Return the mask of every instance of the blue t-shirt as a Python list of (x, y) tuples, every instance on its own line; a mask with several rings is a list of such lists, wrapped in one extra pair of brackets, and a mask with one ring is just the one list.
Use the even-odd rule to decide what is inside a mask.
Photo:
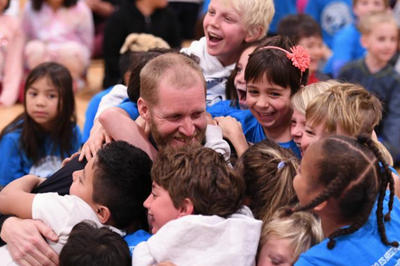
[[(241, 123), (243, 131), (247, 141), (253, 143), (257, 143), (267, 138), (266, 137), (264, 130), (262, 126), (252, 114), (250, 110), (243, 110), (245, 111), (240, 111), (232, 113), (229, 115), (235, 118)], [(301, 153), (299, 149), (293, 140), (292, 141), (277, 143), (282, 147), (288, 149), (292, 151), (296, 157), (301, 158)]]
[(114, 86), (112, 86), (107, 89), (95, 94), (89, 102), (85, 113), (85, 121), (83, 131), (83, 142), (86, 142), (90, 135), (90, 131), (93, 126), (94, 119), (98, 109), (98, 107), (103, 97), (110, 92), (113, 87)]
[(333, 74), (333, 77), (337, 78), (340, 70), (345, 64), (351, 61), (361, 58), (366, 55), (366, 50), (361, 44), (361, 33), (353, 23), (346, 26), (342, 29), (334, 36), (333, 40), (332, 55), (327, 64), (324, 70), (325, 73)]
[(131, 119), (134, 120), (139, 116), (138, 107), (137, 109), (137, 104), (133, 102), (128, 98), (126, 98), (116, 107), (118, 107), (122, 109), (127, 112)]
[(76, 125), (73, 131), (72, 149), (61, 156), (59, 148), (53, 154), (52, 152), (54, 144), (50, 137), (46, 137), (44, 142), (45, 156), (34, 166), (32, 160), (28, 158), (26, 154), (20, 146), (20, 138), (22, 129), (17, 129), (4, 135), (0, 141), (0, 152), (3, 156), (0, 156), (0, 185), (4, 186), (18, 178), (28, 174), (34, 174), (43, 177), (47, 177), (52, 174), (61, 167), (62, 157), (66, 158), (79, 150), (82, 143), (82, 136), (79, 127)]
[(348, 24), (353, 22), (352, 4), (352, 0), (308, 0), (307, 5), (305, 9), (305, 13), (310, 15), (319, 23), (322, 29), (323, 40), (328, 47), (332, 49), (333, 41), (333, 36), (341, 29)]
[[(383, 265), (399, 265), (400, 261), (400, 248), (393, 247), (384, 245), (381, 240), (377, 227), (376, 210), (376, 202), (367, 221), (358, 231), (348, 235), (342, 236), (335, 238), (336, 242), (335, 246), (331, 251), (327, 247), (328, 238), (301, 255), (295, 264), (296, 266), (305, 265)], [(384, 223), (387, 237), (389, 241), (396, 241), (400, 242), (400, 202), (395, 195), (393, 209), (391, 213), (391, 220)], [(386, 193), (384, 200), (384, 215), (387, 211), (387, 204), (389, 200), (389, 193)]]
[(231, 100), (222, 100), (224, 101), (220, 101), (210, 106), (208, 106), (206, 107), (206, 111), (211, 114), (212, 117), (225, 116), (227, 116), (234, 112), (240, 111), (241, 110), (238, 105), (239, 104), (233, 105)]
[(144, 241), (147, 241), (151, 236), (151, 234), (143, 230), (139, 230), (135, 232), (127, 235), (124, 238), (124, 239), (128, 245), (131, 255), (132, 255), (134, 248), (140, 243)]

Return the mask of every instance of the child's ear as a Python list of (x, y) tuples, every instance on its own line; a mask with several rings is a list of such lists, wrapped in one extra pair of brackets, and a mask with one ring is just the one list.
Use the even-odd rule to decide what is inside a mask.
[(360, 41), (362, 46), (367, 49), (368, 47), (367, 48), (368, 44), (368, 37), (364, 35), (362, 35)]
[(148, 120), (150, 116), (148, 104), (143, 98), (139, 97), (138, 101), (137, 102), (138, 110), (141, 117), (147, 121), (149, 121)]
[(111, 213), (108, 207), (107, 207), (103, 205), (97, 205), (96, 208), (96, 213), (99, 220), (101, 224), (106, 224), (110, 221)]
[(329, 201), (325, 201), (321, 203), (313, 208), (313, 210), (317, 213), (322, 211), (327, 206), (328, 202)]
[(192, 202), (189, 198), (185, 198), (180, 208), (179, 209), (179, 217), (180, 217), (193, 214), (194, 210), (194, 207)]
[(252, 42), (257, 40), (261, 38), (263, 33), (263, 27), (260, 25), (254, 25), (249, 28), (244, 40), (244, 41), (248, 43), (248, 42)]

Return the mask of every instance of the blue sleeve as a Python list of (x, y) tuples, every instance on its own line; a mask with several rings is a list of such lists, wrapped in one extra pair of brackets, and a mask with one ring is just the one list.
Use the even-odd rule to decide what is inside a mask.
[(347, 26), (341, 30), (335, 35), (333, 39), (332, 54), (331, 60), (333, 77), (338, 77), (339, 72), (342, 67), (347, 63), (354, 60), (358, 59), (360, 54), (364, 54), (362, 52), (357, 50), (364, 50), (360, 45), (360, 40), (361, 36), (359, 32), (353, 24)]
[(127, 98), (128, 99), (123, 100), (123, 102), (116, 107), (118, 107), (122, 109), (127, 112), (132, 120), (135, 120), (139, 115), (138, 109), (136, 103), (134, 103)]
[(112, 88), (112, 87), (109, 88), (100, 92), (93, 96), (89, 103), (85, 113), (85, 120), (83, 134), (83, 141), (86, 142), (90, 135), (90, 131), (93, 125), (94, 119), (98, 109), (98, 107), (103, 96), (109, 93)]
[(392, 155), (395, 161), (399, 159), (400, 155), (400, 83), (397, 79), (393, 85), (394, 87), (391, 92), (391, 94), (386, 98), (388, 99), (387, 106), (387, 112), (382, 121), (382, 130), (381, 135), (382, 133), (383, 142), (388, 148)]
[(28, 173), (28, 172), (24, 170), (23, 163), (23, 155), (21, 150), (19, 146), (19, 134), (13, 133), (8, 134), (4, 135), (0, 142), (0, 152), (3, 156), (0, 156), (0, 185), (4, 186), (15, 179), (20, 177)]
[(127, 243), (132, 256), (134, 248), (140, 243), (144, 241), (147, 241), (151, 236), (152, 235), (143, 230), (139, 230), (133, 233), (129, 234), (127, 234), (124, 238), (125, 242)]
[(74, 131), (73, 134), (74, 138), (72, 152), (71, 150), (71, 155), (76, 152), (80, 149), (83, 143), (83, 138), (81, 132), (81, 131), (78, 125), (76, 125), (73, 131)]

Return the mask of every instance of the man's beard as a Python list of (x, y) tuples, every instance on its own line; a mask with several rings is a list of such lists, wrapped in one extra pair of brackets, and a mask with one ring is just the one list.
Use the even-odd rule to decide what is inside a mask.
[(205, 134), (206, 128), (202, 129), (195, 127), (195, 131), (194, 136), (189, 137), (182, 134), (177, 131), (165, 136), (162, 136), (159, 131), (156, 124), (153, 121), (153, 119), (151, 119), (150, 124), (150, 133), (159, 149), (163, 148), (169, 145), (170, 145), (175, 138), (178, 138), (186, 144), (192, 144), (193, 142), (197, 142), (201, 145), (205, 137)]

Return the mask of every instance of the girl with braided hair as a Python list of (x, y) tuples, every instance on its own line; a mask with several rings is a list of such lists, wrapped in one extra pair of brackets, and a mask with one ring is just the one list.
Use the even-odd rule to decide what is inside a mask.
[(369, 136), (364, 135), (356, 139), (344, 136), (331, 136), (320, 140), (310, 145), (305, 153), (299, 170), (294, 180), (293, 185), (300, 203), (299, 207), (289, 210), (288, 213), (306, 210), (313, 210), (321, 219), (322, 228), (326, 239), (301, 255), (295, 265), (395, 265), (400, 259), (399, 241), (400, 237), (400, 202), (394, 195), (394, 184), (392, 175), (376, 144)]

